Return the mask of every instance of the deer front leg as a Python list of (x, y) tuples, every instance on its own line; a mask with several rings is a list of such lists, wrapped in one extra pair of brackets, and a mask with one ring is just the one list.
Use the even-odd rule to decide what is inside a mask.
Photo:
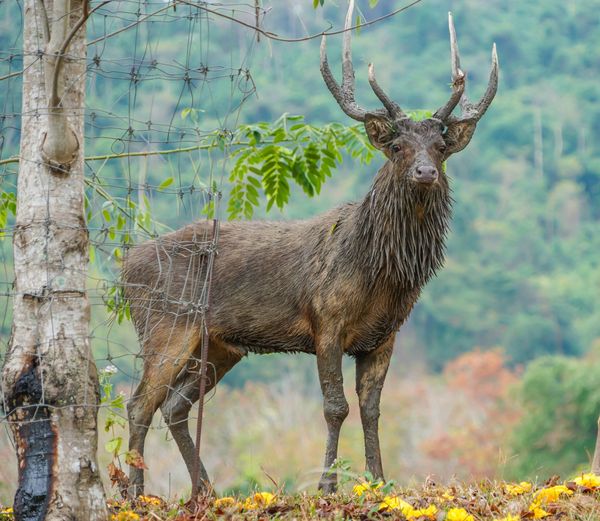
[(378, 421), (380, 413), (380, 397), (393, 349), (394, 334), (385, 343), (372, 352), (359, 355), (356, 359), (356, 390), (359, 400), (360, 412), (364, 435), (366, 468), (376, 479), (384, 479), (381, 458), (378, 431)]
[(319, 489), (326, 493), (334, 493), (337, 488), (337, 474), (330, 470), (337, 457), (339, 435), (342, 424), (349, 411), (349, 407), (344, 395), (342, 369), (342, 359), (343, 353), (338, 341), (333, 342), (321, 342), (317, 347), (317, 361), (319, 377), (324, 400), (324, 416), (327, 424), (328, 434), (324, 463), (324, 471), (319, 482)]

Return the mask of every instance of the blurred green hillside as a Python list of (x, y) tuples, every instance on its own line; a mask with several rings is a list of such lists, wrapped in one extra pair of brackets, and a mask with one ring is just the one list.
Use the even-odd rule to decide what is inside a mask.
[[(600, 1), (547, 2), (427, 0), (388, 20), (365, 29), (353, 37), (358, 101), (368, 107), (378, 107), (366, 81), (366, 63), (373, 60), (381, 83), (407, 109), (437, 108), (448, 95), (449, 68), (446, 11), (454, 11), (471, 97), (480, 95), (487, 79), (491, 42), (497, 42), (502, 69), (499, 94), (467, 150), (448, 161), (456, 202), (453, 229), (448, 242), (448, 259), (443, 273), (427, 287), (402, 339), (408, 347), (424, 353), (430, 366), (440, 369), (446, 361), (474, 347), (503, 346), (513, 364), (524, 363), (542, 354), (577, 354), (585, 352), (600, 335), (600, 305), (597, 296), (600, 285), (600, 234), (596, 233), (600, 212), (600, 24), (596, 23)], [(201, 111), (201, 131), (234, 127), (239, 122), (273, 121), (283, 112), (302, 114), (313, 124), (346, 120), (323, 84), (318, 68), (319, 38), (292, 44), (256, 38), (252, 31), (219, 19), (211, 21), (208, 37), (199, 22), (186, 21), (185, 12), (90, 46), (90, 81), (88, 107), (87, 155), (140, 149), (140, 140), (123, 138), (128, 126), (141, 135), (139, 120), (183, 128), (180, 112), (187, 107)], [(322, 195), (311, 200), (298, 191), (282, 216), (272, 212), (267, 218), (305, 218), (344, 201), (362, 197), (382, 158), (367, 167), (346, 163), (327, 184)], [(233, 110), (244, 97), (240, 83), (231, 82), (230, 90), (217, 81), (186, 85), (152, 78), (151, 60), (166, 64), (187, 61), (187, 67), (212, 64), (243, 64), (257, 88), (237, 112)], [(263, 27), (282, 35), (301, 36), (324, 29), (329, 21), (338, 28), (344, 12), (330, 1), (315, 11), (310, 1), (270, 3)], [(193, 176), (190, 165), (177, 159), (165, 160), (110, 160), (98, 176), (108, 181), (112, 195), (122, 195), (137, 180), (156, 186), (175, 169), (182, 186)], [(2, 159), (17, 153), (19, 88), (0, 91), (3, 110)], [(1, 75), (19, 68), (19, 25), (9, 16), (1, 16), (0, 47), (4, 50)], [(152, 210), (156, 219), (175, 227), (196, 216), (172, 210), (172, 198), (155, 199)], [(117, 20), (107, 27), (99, 15), (89, 26), (89, 40), (125, 25)], [(395, 9), (398, 3), (382, 0), (373, 9), (361, 4), (363, 16), (369, 20)], [(155, 148), (166, 147), (175, 140), (166, 131), (147, 134)], [(340, 37), (329, 37), (329, 56), (337, 72)], [(3, 169), (3, 190), (11, 191), (14, 180), (15, 164)], [(186, 28), (200, 35), (190, 50)], [(189, 130), (177, 143), (181, 146), (194, 142)], [(131, 63), (137, 64), (139, 80), (131, 80)], [(13, 9), (6, 4), (0, 7), (5, 15)], [(19, 77), (10, 84), (19, 87)]]

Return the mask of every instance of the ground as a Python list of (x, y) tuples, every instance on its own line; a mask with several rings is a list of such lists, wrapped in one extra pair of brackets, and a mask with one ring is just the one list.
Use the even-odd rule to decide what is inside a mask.
[[(265, 520), (270, 519), (293, 520), (318, 519), (394, 519), (410, 521), (511, 521), (535, 519), (570, 521), (600, 521), (600, 476), (583, 474), (566, 481), (555, 477), (542, 484), (526, 482), (512, 483), (497, 481), (484, 481), (476, 483), (454, 483), (448, 486), (441, 486), (430, 480), (415, 488), (398, 488), (393, 482), (385, 483), (356, 479), (345, 485), (346, 492), (326, 496), (308, 493), (289, 495), (279, 492), (257, 491), (249, 496), (235, 497), (205, 496), (195, 502), (169, 502), (155, 496), (141, 496), (135, 501), (115, 499), (110, 500), (111, 521), (137, 521), (166, 520), (181, 521), (227, 519)], [(0, 521), (12, 520), (11, 509), (0, 510)]]

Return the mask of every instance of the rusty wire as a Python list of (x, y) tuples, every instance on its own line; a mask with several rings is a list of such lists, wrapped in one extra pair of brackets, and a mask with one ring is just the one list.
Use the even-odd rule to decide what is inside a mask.
[[(110, 288), (120, 288), (119, 260), (114, 253), (119, 248), (122, 254), (133, 244), (150, 239), (194, 219), (208, 219), (202, 212), (210, 200), (216, 203), (213, 235), (199, 239), (199, 243), (211, 244), (205, 260), (211, 265), (218, 240), (218, 221), (223, 216), (218, 204), (228, 166), (229, 148), (223, 150), (198, 147), (203, 139), (215, 132), (230, 133), (240, 121), (241, 109), (256, 90), (248, 64), (257, 43), (251, 35), (246, 46), (222, 56), (212, 52), (209, 40), (221, 31), (233, 34), (237, 30), (228, 22), (220, 22), (221, 30), (214, 26), (213, 17), (199, 9), (181, 4), (176, 11), (165, 9), (157, 16), (156, 9), (165, 7), (163, 2), (143, 2), (139, 0), (117, 0), (108, 5), (92, 2), (93, 15), (88, 22), (88, 57), (87, 64), (88, 102), (86, 108), (85, 144), (87, 150), (116, 157), (86, 162), (86, 192), (88, 199), (88, 228), (95, 259), (88, 277), (89, 296), (94, 318), (90, 335), (99, 369), (117, 367), (116, 381), (120, 387), (135, 385), (140, 378), (136, 346), (125, 345), (120, 329), (125, 327), (106, 311)], [(19, 160), (21, 70), (24, 62), (19, 33), (15, 40), (4, 44), (0, 52), (0, 192), (15, 194)], [(0, 311), (1, 315), (0, 364), (8, 347), (11, 316), (11, 299), (15, 297), (11, 253), (14, 218), (9, 214), (0, 239)], [(205, 390), (207, 379), (215, 380), (216, 376), (208, 363), (205, 319), (209, 294), (205, 292), (204, 302), (197, 302), (194, 310), (202, 324), (203, 336), (199, 383)], [(14, 27), (22, 27), (20, 4), (0, 3), (0, 18)], [(175, 181), (169, 186), (161, 187), (160, 179), (151, 183), (144, 173), (146, 168), (160, 168)], [(196, 123), (180, 116), (187, 107), (209, 112), (211, 124)], [(148, 222), (136, 221), (135, 212), (127, 206), (127, 201), (136, 201), (138, 211), (147, 204), (157, 209)], [(162, 34), (179, 34), (180, 49), (174, 60), (163, 52), (172, 43)], [(238, 16), (255, 15), (255, 5), (230, 4), (228, 10)], [(163, 84), (173, 96), (166, 107), (157, 102)], [(175, 151), (169, 156), (148, 157), (142, 153), (150, 149), (159, 151), (169, 149)], [(198, 413), (197, 447), (199, 451), (204, 399)], [(160, 363), (175, 363), (168, 353), (160, 355)], [(121, 229), (112, 226), (119, 215), (125, 220)], [(36, 113), (42, 117), (48, 109), (40, 105)], [(38, 66), (41, 55), (33, 57), (31, 67)], [(83, 407), (98, 407), (91, 398)], [(110, 206), (111, 219), (107, 220), (103, 214)], [(8, 419), (0, 414), (0, 420), (6, 427)], [(210, 279), (197, 283), (210, 285)], [(134, 47), (124, 45), (133, 40)]]

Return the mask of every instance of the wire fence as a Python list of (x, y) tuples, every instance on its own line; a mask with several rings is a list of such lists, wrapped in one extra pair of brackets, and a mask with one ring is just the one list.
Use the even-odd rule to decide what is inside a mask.
[[(258, 126), (239, 134), (243, 111), (256, 91), (252, 70), (258, 44), (271, 39), (295, 42), (319, 37), (304, 25), (296, 3), (288, 1), (295, 25), (288, 30), (309, 36), (284, 38), (262, 28), (269, 9), (254, 3), (116, 0), (91, 4), (94, 12), (87, 22), (86, 94), (84, 139), (85, 161), (85, 215), (90, 244), (90, 263), (85, 282), (92, 313), (89, 336), (101, 383), (100, 432), (105, 457), (120, 465), (127, 450), (127, 425), (137, 440), (145, 438), (147, 429), (175, 441), (191, 474), (207, 475), (202, 467), (195, 469), (194, 444), (187, 424), (202, 418), (202, 409), (191, 408), (206, 389), (208, 402), (215, 392), (215, 384), (239, 359), (221, 360), (214, 366), (207, 352), (206, 314), (208, 307), (212, 267), (219, 248), (219, 223), (228, 214), (250, 216), (253, 196), (223, 205), (223, 193), (234, 196), (230, 173), (242, 147), (251, 150), (267, 134), (271, 144), (295, 139), (294, 158), (314, 179), (295, 180), (307, 194), (314, 195), (344, 153), (367, 164), (374, 156), (361, 129), (334, 124), (317, 127), (294, 125), (299, 118), (284, 119), (272, 134)], [(0, 3), (0, 257), (4, 266), (0, 278), (0, 364), (10, 346), (14, 271), (12, 254), (19, 162), (28, 160), (20, 156), (22, 67), (40, 67), (46, 43), (38, 41), (38, 52), (26, 58), (22, 49), (23, 4)], [(4, 437), (10, 441), (9, 408), (5, 403), (0, 421), (6, 427)], [(417, 0), (369, 21), (367, 25), (401, 12), (421, 1)], [(289, 198), (289, 186), (275, 204), (281, 208)], [(48, 110), (43, 100), (33, 116), (45, 116)], [(171, 496), (171, 474), (160, 491)], [(14, 459), (14, 450), (7, 451), (0, 442), (0, 454)], [(14, 474), (3, 476), (0, 468), (0, 482), (16, 481)], [(207, 363), (205, 380), (198, 377), (202, 363)], [(80, 405), (98, 408), (95, 399)], [(263, 160), (258, 151), (248, 162)], [(341, 31), (323, 26), (330, 35)], [(158, 406), (162, 413), (152, 420)], [(322, 469), (315, 469), (315, 482)], [(200, 446), (198, 428), (195, 446)], [(78, 60), (67, 54), (65, 60)]]
[[(85, 129), (85, 209), (90, 240), (90, 267), (86, 283), (92, 311), (91, 343), (103, 390), (102, 405), (109, 417), (126, 419), (125, 406), (142, 380), (144, 363), (177, 368), (173, 377), (156, 384), (145, 382), (144, 393), (153, 393), (176, 394), (192, 406), (198, 396), (184, 397), (186, 387), (177, 384), (183, 373), (194, 373), (194, 390), (198, 387), (197, 370), (201, 356), (187, 344), (197, 344), (201, 337), (208, 300), (210, 273), (218, 242), (218, 222), (222, 217), (221, 197), (228, 169), (229, 143), (245, 102), (256, 91), (249, 65), (256, 43), (255, 35), (217, 13), (253, 24), (265, 13), (254, 4), (241, 3), (225, 4), (209, 2), (190, 5), (160, 1), (118, 0), (99, 7), (87, 21), (87, 37)], [(0, 363), (10, 344), (14, 271), (12, 254), (21, 115), (22, 45), (23, 5), (0, 3), (3, 33), (0, 51), (0, 229), (0, 258), (3, 267), (0, 277)], [(127, 288), (120, 272), (132, 246), (150, 241), (152, 252), (146, 263), (160, 262), (156, 277)], [(167, 235), (183, 225), (196, 222), (190, 241), (176, 243)], [(124, 450), (123, 435), (116, 432), (106, 445), (116, 455)], [(132, 314), (146, 357), (139, 357), (139, 346), (128, 320)], [(181, 258), (185, 269), (175, 272), (172, 265)], [(159, 330), (162, 344), (148, 347)], [(208, 368), (208, 380), (214, 384), (216, 375)], [(166, 429), (164, 421), (157, 422), (153, 429)], [(31, 66), (43, 57), (41, 50)]]

